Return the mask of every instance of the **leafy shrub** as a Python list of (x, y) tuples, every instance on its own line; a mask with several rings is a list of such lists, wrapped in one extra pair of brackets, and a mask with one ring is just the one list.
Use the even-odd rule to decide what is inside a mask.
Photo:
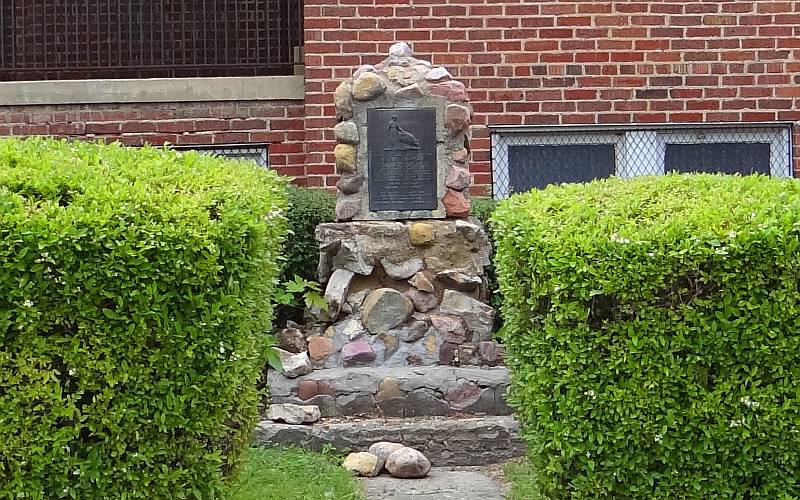
[(493, 217), (505, 325), (503, 334), (512, 373), (511, 397), (523, 425), (539, 488), (546, 498), (676, 499), (687, 498), (787, 499), (800, 497), (800, 293), (800, 183), (763, 177), (671, 176), (600, 181), (585, 185), (564, 185), (516, 196), (501, 204)]
[(0, 433), (0, 498), (51, 499), (217, 498), (223, 489), (223, 476), (232, 472), (252, 430), (257, 401), (255, 385), (264, 358), (262, 339), (270, 325), (272, 287), (279, 271), (278, 256), (285, 231), (285, 185), (275, 174), (246, 163), (149, 148), (138, 149), (34, 139), (0, 141)]
[(290, 187), (288, 191), (289, 209), (287, 214), (289, 225), (291, 243), (287, 245), (283, 273), (283, 281), (292, 281), (297, 276), (310, 280), (316, 280), (319, 257), (319, 246), (314, 236), (315, 230), (318, 224), (334, 221), (335, 196), (324, 189)]

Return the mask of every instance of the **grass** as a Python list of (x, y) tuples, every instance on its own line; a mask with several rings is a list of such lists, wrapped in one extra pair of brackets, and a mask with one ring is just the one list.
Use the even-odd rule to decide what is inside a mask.
[(511, 484), (511, 488), (506, 500), (543, 500), (544, 497), (539, 493), (535, 487), (536, 476), (532, 467), (527, 458), (522, 458), (507, 463), (504, 468), (505, 479)]
[(247, 462), (236, 483), (229, 492), (228, 500), (283, 500), (292, 499), (315, 500), (360, 500), (364, 498), (361, 486), (341, 465), (341, 458), (331, 453), (317, 453), (294, 448), (251, 448), (248, 453)]

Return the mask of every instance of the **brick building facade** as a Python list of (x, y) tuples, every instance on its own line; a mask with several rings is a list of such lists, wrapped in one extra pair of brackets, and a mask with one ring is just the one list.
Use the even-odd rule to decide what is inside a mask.
[(502, 126), (517, 126), (517, 132), (547, 125), (551, 136), (579, 125), (584, 132), (614, 124), (616, 131), (668, 124), (759, 124), (786, 128), (789, 173), (800, 170), (800, 16), (800, 1), (540, 1), (518, 0), (304, 0), (304, 97), (289, 101), (239, 101), (32, 106), (0, 106), (0, 134), (117, 137), (130, 144), (167, 141), (177, 144), (269, 143), (270, 165), (308, 186), (333, 186), (337, 180), (333, 159), (333, 91), (358, 65), (378, 63), (394, 41), (408, 41), (417, 56), (448, 67), (454, 78), (465, 82), (474, 110), (471, 171), (479, 193), (492, 183), (492, 134), (503, 134)]

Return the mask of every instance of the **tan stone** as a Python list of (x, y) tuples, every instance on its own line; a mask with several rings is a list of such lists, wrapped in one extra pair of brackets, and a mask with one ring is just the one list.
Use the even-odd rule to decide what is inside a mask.
[(385, 92), (387, 87), (386, 83), (380, 75), (373, 73), (365, 73), (358, 78), (353, 84), (352, 95), (354, 99), (361, 101), (367, 101), (379, 96)]
[(382, 341), (386, 349), (386, 358), (392, 354), (397, 351), (399, 342), (395, 336), (390, 334), (386, 332), (382, 332), (376, 336), (377, 338)]
[(315, 361), (321, 361), (337, 351), (331, 339), (326, 337), (312, 337), (308, 339), (308, 350), (310, 358)]
[(375, 401), (385, 401), (389, 399), (405, 397), (405, 393), (399, 388), (399, 381), (394, 378), (385, 378), (381, 383), (378, 391), (375, 396)]
[(347, 144), (337, 144), (334, 151), (336, 166), (340, 173), (350, 173), (355, 171), (356, 155), (356, 149), (354, 146)]
[(381, 469), (378, 457), (370, 453), (364, 452), (357, 453), (352, 453), (347, 456), (342, 465), (348, 471), (355, 475), (372, 477), (378, 475)]
[(350, 83), (346, 81), (341, 83), (336, 89), (334, 93), (334, 100), (336, 115), (346, 120), (352, 118), (353, 114), (352, 109), (352, 102), (351, 87)]
[(418, 272), (409, 280), (409, 284), (413, 285), (418, 290), (430, 293), (434, 293), (435, 290), (433, 285), (424, 273)]
[(427, 223), (417, 222), (419, 223), (414, 223), (409, 226), (409, 242), (415, 246), (420, 246), (428, 244), (434, 240), (434, 233), (433, 226)]
[(446, 194), (442, 201), (448, 217), (468, 217), (470, 210), (470, 201), (460, 192), (448, 189)]

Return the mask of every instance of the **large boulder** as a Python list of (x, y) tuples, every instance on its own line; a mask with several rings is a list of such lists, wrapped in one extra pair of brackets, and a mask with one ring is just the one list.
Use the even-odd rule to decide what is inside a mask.
[(382, 288), (372, 292), (366, 299), (362, 307), (363, 312), (362, 321), (364, 325), (371, 333), (376, 334), (381, 332), (390, 330), (406, 322), (413, 312), (413, 305), (411, 301), (401, 293), (396, 290), (387, 288)]
[(407, 447), (403, 447), (390, 454), (386, 460), (385, 467), (392, 476), (400, 478), (421, 478), (427, 475), (431, 468), (431, 463), (422, 453), (415, 449)]
[(391, 454), (400, 449), (404, 448), (404, 444), (382, 441), (372, 444), (369, 448), (369, 452), (377, 457), (379, 462), (380, 467), (379, 470), (383, 469), (387, 459)]

